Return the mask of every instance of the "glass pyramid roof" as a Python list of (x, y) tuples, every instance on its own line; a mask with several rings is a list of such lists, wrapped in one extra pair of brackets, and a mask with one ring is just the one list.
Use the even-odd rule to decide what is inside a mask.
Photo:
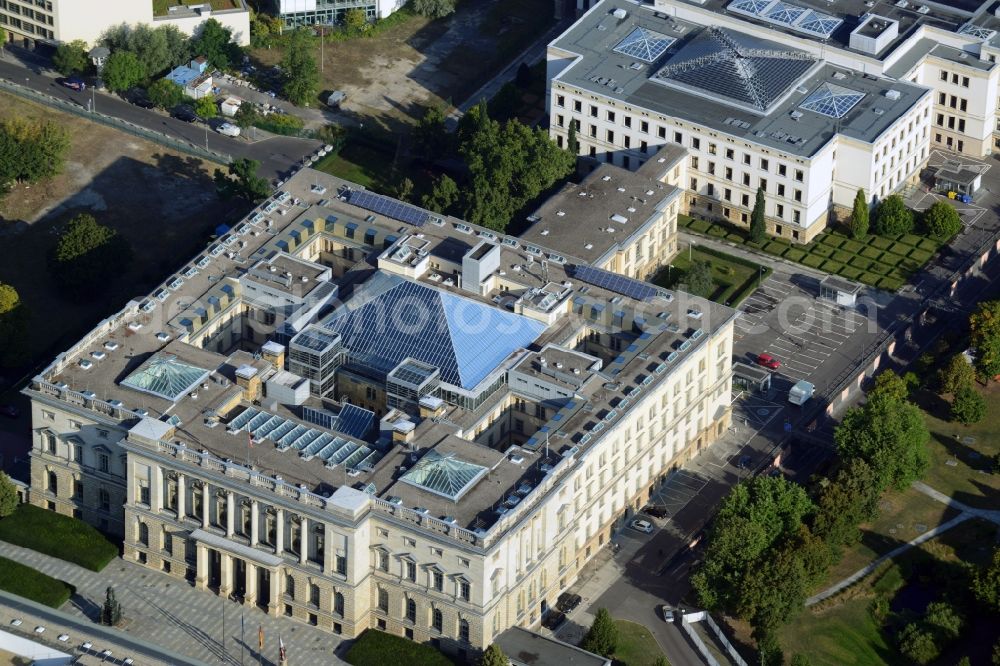
[(208, 376), (209, 371), (180, 361), (172, 354), (156, 354), (122, 381), (121, 384), (130, 388), (170, 400), (175, 401), (201, 383)]
[(675, 40), (675, 39), (651, 30), (640, 27), (636, 27), (632, 32), (614, 47), (615, 52), (630, 56), (648, 63), (652, 63), (664, 53)]
[(865, 97), (864, 93), (857, 92), (831, 83), (823, 83), (811, 94), (805, 100), (799, 107), (833, 118), (842, 118), (858, 103)]
[(326, 328), (339, 333), (351, 359), (385, 375), (408, 357), (438, 368), (443, 382), (466, 389), (473, 389), (502, 363), (510, 354), (531, 344), (546, 329), (543, 323), (480, 302), (380, 271), (355, 291), (352, 297), (325, 321)]
[(812, 67), (815, 61), (812, 55), (776, 42), (722, 28), (708, 27), (700, 32), (677, 52), (653, 77), (653, 81), (686, 90), (713, 100), (726, 102), (759, 113), (766, 113), (778, 100), (782, 99)]
[(459, 460), (451, 455), (442, 455), (435, 450), (431, 450), (400, 478), (404, 481), (423, 489), (456, 501), (482, 476), (488, 471), (486, 467)]

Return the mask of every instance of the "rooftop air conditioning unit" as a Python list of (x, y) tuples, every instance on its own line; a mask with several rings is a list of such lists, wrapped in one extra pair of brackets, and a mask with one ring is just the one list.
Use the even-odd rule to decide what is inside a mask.
[(626, 10), (621, 8), (616, 8), (612, 13), (614, 17), (620, 20), (625, 19), (628, 14)]

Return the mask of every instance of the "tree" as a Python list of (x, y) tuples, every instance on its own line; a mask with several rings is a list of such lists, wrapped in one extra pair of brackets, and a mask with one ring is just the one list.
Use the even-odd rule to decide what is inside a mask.
[(120, 603), (116, 599), (113, 587), (106, 587), (106, 598), (101, 611), (101, 623), (108, 626), (115, 626), (121, 621), (122, 615), (122, 611)]
[(175, 25), (165, 25), (155, 28), (143, 23), (132, 25), (122, 23), (107, 29), (99, 40), (102, 45), (108, 48), (113, 52), (128, 51), (135, 55), (141, 65), (146, 79), (158, 77), (167, 71), (191, 59), (191, 52), (189, 40)]
[(534, 78), (533, 72), (526, 62), (522, 62), (518, 67), (515, 78), (515, 83), (519, 89), (525, 90), (529, 88), (533, 82)]
[(131, 88), (146, 78), (145, 70), (135, 54), (127, 51), (121, 51), (110, 54), (106, 62), (102, 74), (105, 85), (110, 91), (121, 92)]
[(251, 104), (247, 103), (242, 103), (237, 109), (233, 119), (235, 124), (239, 126), (241, 130), (245, 130), (254, 125), (260, 117)]
[(161, 78), (153, 82), (147, 89), (147, 94), (150, 101), (157, 106), (163, 109), (171, 109), (181, 103), (185, 97), (183, 90), (180, 85), (166, 78)]
[(583, 649), (605, 657), (611, 657), (617, 648), (619, 639), (618, 629), (606, 608), (599, 608), (594, 620), (580, 646)]
[[(765, 596), (776, 592), (773, 582), (766, 584), (762, 579), (749, 577), (749, 572), (763, 569), (765, 560), (774, 558), (774, 553), (798, 534), (804, 517), (812, 512), (813, 506), (803, 488), (780, 477), (760, 476), (736, 485), (721, 504), (709, 536), (703, 563), (690, 581), (702, 605), (711, 610), (724, 612), (751, 621), (758, 608), (763, 609), (769, 602)], [(770, 563), (769, 567), (790, 567), (794, 558), (787, 552), (781, 561)]]
[(284, 81), (283, 91), (286, 98), (297, 106), (305, 106), (317, 96), (317, 89), (319, 81), (319, 73), (313, 53), (314, 44), (315, 40), (310, 29), (305, 27), (300, 27), (293, 31), (287, 46), (286, 53), (282, 61), (282, 66)]
[(34, 183), (53, 176), (60, 172), (70, 144), (68, 131), (58, 123), (18, 118), (0, 121), (0, 194), (7, 184), (20, 181)]
[(226, 173), (217, 168), (214, 173), (214, 179), (219, 195), (225, 199), (236, 197), (244, 199), (255, 204), (267, 198), (272, 190), (266, 179), (255, 174), (260, 165), (258, 161), (246, 158), (240, 158), (234, 160), (230, 163)]
[(867, 236), (869, 228), (869, 205), (863, 188), (859, 188), (855, 197), (850, 224), (852, 238), (859, 240), (863, 239)]
[(964, 621), (953, 606), (947, 602), (941, 601), (929, 603), (925, 611), (924, 623), (933, 631), (937, 638), (937, 643), (939, 647), (957, 639), (960, 634)]
[(193, 105), (193, 109), (198, 116), (204, 120), (214, 118), (218, 116), (218, 108), (216, 100), (213, 96), (209, 95), (196, 99)]
[(876, 385), (869, 393), (865, 406), (850, 408), (833, 434), (842, 458), (847, 461), (859, 458), (871, 465), (880, 492), (891, 486), (899, 490), (905, 489), (913, 481), (921, 477), (929, 465), (929, 456), (926, 445), (929, 435), (921, 410), (907, 400), (907, 386), (894, 372), (886, 371), (876, 379)]
[(418, 122), (411, 135), (415, 152), (423, 159), (430, 161), (443, 157), (445, 153), (450, 152), (451, 135), (447, 132), (445, 124), (445, 116), (442, 107), (436, 105), (427, 107), (422, 117)]
[(977, 371), (985, 377), (990, 378), (1000, 374), (1000, 301), (985, 301), (979, 303), (976, 311), (969, 317), (970, 335), (970, 345), (976, 348), (975, 363)]
[(7, 366), (17, 365), (24, 360), (23, 356), (28, 338), (28, 318), (26, 309), (14, 287), (0, 283), (0, 364)]
[(405, 177), (396, 185), (395, 198), (402, 201), (408, 201), (413, 193), (414, 185), (412, 180), (408, 177)]
[(923, 213), (922, 224), (926, 234), (941, 239), (951, 238), (961, 230), (962, 224), (961, 218), (956, 209), (944, 201), (938, 200)]
[(751, 216), (750, 227), (750, 241), (758, 244), (764, 241), (766, 237), (765, 204), (765, 197), (763, 188), (758, 188)]
[(698, 260), (693, 262), (684, 277), (687, 290), (692, 294), (706, 298), (711, 295), (715, 288), (715, 283), (712, 273), (712, 268), (710, 262)]
[(878, 499), (881, 493), (877, 479), (871, 467), (863, 459), (855, 458), (842, 467), (833, 480), (818, 492), (816, 500), (817, 507), (812, 524), (813, 531), (823, 540), (832, 553), (839, 554), (841, 547), (856, 543), (861, 535), (858, 526), (875, 518), (877, 514)]
[(576, 120), (571, 120), (567, 136), (567, 151), (576, 158), (579, 154), (579, 142), (577, 136)]
[(73, 42), (60, 44), (57, 48), (52, 58), (55, 69), (65, 76), (69, 76), (73, 74), (85, 72), (90, 64), (87, 48), (87, 44), (82, 40), (74, 40)]
[(455, 181), (445, 174), (442, 174), (436, 181), (430, 194), (424, 196), (421, 203), (423, 207), (446, 215), (450, 210), (458, 201), (460, 194), (459, 189)]
[(74, 297), (94, 295), (91, 291), (102, 284), (108, 276), (122, 272), (130, 263), (132, 251), (127, 241), (112, 228), (99, 224), (93, 216), (83, 213), (73, 218), (66, 224), (49, 256), (49, 261), (53, 275), (67, 295)]
[(240, 54), (240, 49), (232, 41), (232, 32), (230, 28), (223, 26), (217, 19), (211, 18), (201, 24), (201, 29), (191, 41), (191, 49), (194, 54), (204, 56), (212, 68), (225, 71)]
[(950, 409), (950, 419), (968, 426), (979, 422), (986, 416), (987, 406), (985, 399), (974, 388), (969, 382), (960, 387), (954, 396)]
[(894, 236), (912, 232), (914, 223), (913, 211), (906, 207), (905, 202), (901, 196), (894, 194), (882, 200), (876, 208), (874, 225), (876, 233), (885, 236)]
[(509, 666), (509, 659), (499, 646), (495, 644), (491, 644), (485, 650), (479, 662), (479, 666)]
[(423, 16), (435, 19), (441, 18), (455, 12), (455, 0), (414, 0), (413, 7), (414, 11)]
[(15, 510), (19, 502), (17, 491), (16, 487), (7, 474), (0, 470), (0, 519), (4, 518), (12, 514)]
[(1000, 547), (995, 547), (990, 561), (973, 573), (972, 580), (972, 591), (977, 601), (987, 609), (995, 613), (1000, 613)]
[(344, 28), (351, 33), (358, 33), (365, 29), (367, 22), (367, 18), (364, 10), (357, 8), (353, 8), (347, 10), (344, 14), (343, 20)]
[(975, 372), (972, 366), (963, 354), (954, 354), (938, 372), (938, 392), (942, 394), (955, 394), (962, 386), (970, 384), (975, 381)]
[(901, 653), (913, 663), (923, 665), (927, 664), (935, 660), (941, 652), (935, 642), (935, 638), (931, 631), (918, 622), (910, 622), (900, 632), (898, 638), (898, 646)]

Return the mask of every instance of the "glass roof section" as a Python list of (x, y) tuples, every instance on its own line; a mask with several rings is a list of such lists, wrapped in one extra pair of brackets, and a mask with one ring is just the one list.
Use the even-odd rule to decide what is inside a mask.
[(969, 35), (985, 41), (991, 39), (996, 33), (996, 31), (980, 26), (969, 24), (964, 27), (960, 30), (960, 34)]
[(632, 32), (614, 47), (613, 51), (621, 54), (630, 56), (648, 63), (652, 63), (662, 55), (676, 39), (642, 27), (636, 27)]
[(124, 386), (176, 402), (181, 397), (196, 387), (209, 375), (209, 371), (180, 361), (172, 354), (156, 354), (121, 382)]
[(843, 117), (858, 103), (865, 97), (864, 93), (857, 92), (843, 87), (828, 83), (822, 83), (799, 107), (814, 112), (830, 117), (838, 119)]
[(708, 27), (701, 31), (675, 54), (660, 71), (653, 76), (653, 81), (692, 92), (716, 101), (723, 101), (756, 113), (766, 113), (778, 100), (782, 99), (815, 64), (813, 56), (803, 51), (787, 47), (780, 43), (717, 27)]
[(416, 362), (411, 359), (407, 359), (394, 369), (390, 374), (393, 379), (399, 382), (403, 382), (415, 387), (420, 387), (428, 380), (434, 376), (436, 369), (428, 365)]
[(408, 471), (400, 477), (402, 481), (456, 501), (476, 483), (487, 471), (486, 467), (459, 460), (451, 455), (444, 456), (434, 450), (430, 450)]
[(316, 327), (312, 327), (304, 330), (296, 336), (290, 344), (306, 349), (317, 352), (321, 352), (333, 346), (337, 341), (337, 336), (332, 335), (328, 332)]
[(755, 18), (778, 26), (788, 28), (827, 40), (843, 21), (838, 17), (779, 0), (735, 0), (727, 6), (727, 10)]
[(339, 334), (351, 360), (387, 376), (403, 360), (411, 358), (439, 369), (442, 381), (466, 389), (473, 389), (515, 351), (527, 347), (545, 330), (545, 324), (495, 307), (380, 271), (360, 287), (351, 298), (323, 323), (330, 330)]

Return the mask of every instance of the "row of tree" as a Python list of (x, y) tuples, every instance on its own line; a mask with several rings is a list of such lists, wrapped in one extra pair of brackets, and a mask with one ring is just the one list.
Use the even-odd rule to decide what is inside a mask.
[(879, 235), (886, 236), (896, 236), (912, 232), (916, 229), (928, 236), (941, 240), (949, 239), (961, 229), (961, 218), (954, 207), (943, 201), (937, 201), (918, 216), (915, 212), (907, 207), (903, 198), (897, 194), (891, 195), (880, 201), (876, 207), (872, 218), (864, 189), (859, 189), (856, 195), (849, 224), (852, 237), (859, 241), (866, 238), (870, 230)]
[(909, 401), (906, 383), (891, 371), (880, 375), (864, 406), (851, 409), (834, 434), (842, 464), (836, 475), (811, 497), (802, 487), (781, 477), (761, 476), (735, 486), (723, 502), (711, 528), (705, 558), (699, 570), (692, 577), (692, 585), (703, 606), (749, 622), (765, 663), (780, 663), (781, 653), (776, 632), (802, 609), (809, 592), (825, 579), (828, 569), (840, 556), (843, 548), (860, 539), (859, 525), (876, 517), (879, 496), (889, 488), (903, 489), (924, 473), (928, 464), (927, 442), (930, 437), (919, 409)]
[(446, 131), (444, 114), (440, 108), (431, 107), (416, 128), (413, 135), (414, 149), (419, 156), (428, 161), (454, 159), (460, 161), (464, 167), (462, 187), (446, 174), (436, 180), (432, 191), (421, 202), (424, 207), (446, 214), (456, 214), (474, 223), (499, 231), (504, 231), (516, 212), (572, 172), (577, 157), (572, 152), (559, 148), (543, 129), (533, 129), (514, 119), (501, 123), (491, 118), (484, 100), (463, 116), (454, 134)]

